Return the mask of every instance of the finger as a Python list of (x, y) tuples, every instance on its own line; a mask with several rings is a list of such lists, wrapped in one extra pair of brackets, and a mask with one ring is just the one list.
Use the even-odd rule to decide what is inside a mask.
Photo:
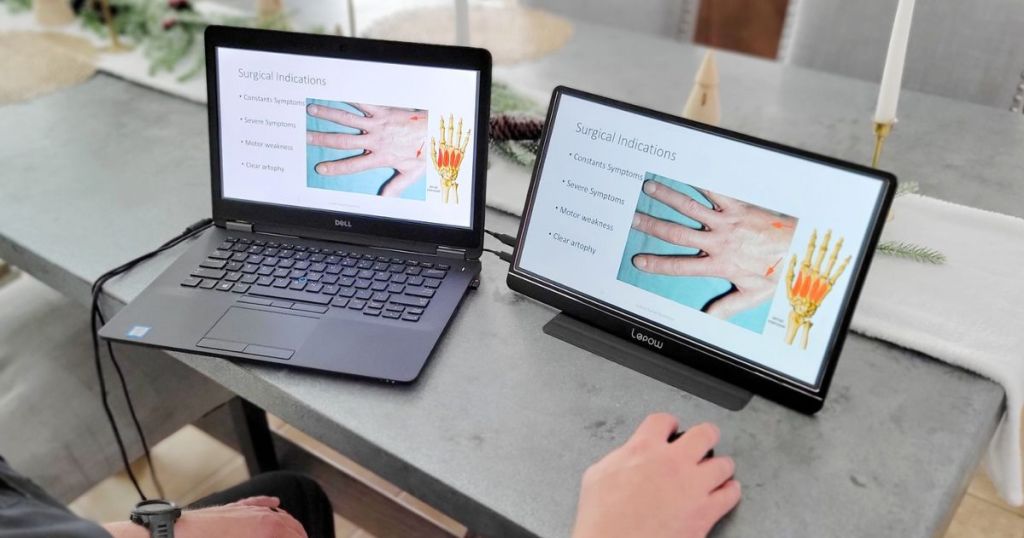
[(817, 238), (817, 231), (815, 228), (812, 233), (808, 241), (808, 244), (805, 255), (801, 264), (801, 269), (804, 270), (810, 268), (811, 259), (815, 246)]
[(367, 138), (361, 135), (338, 133), (331, 133), (311, 131), (307, 131), (307, 144), (317, 146), (321, 146), (336, 149), (363, 149), (367, 142)]
[(675, 450), (679, 452), (680, 456), (685, 462), (692, 463), (696, 463), (703, 460), (708, 451), (712, 449), (718, 442), (720, 438), (720, 431), (718, 427), (711, 423), (705, 422), (691, 428), (686, 431), (673, 445)]
[(833, 286), (836, 282), (842, 275), (851, 259), (851, 256), (847, 256), (836, 271), (835, 275), (829, 278), (829, 283)]
[(362, 103), (351, 103), (351, 105), (366, 116), (371, 118), (379, 116), (384, 113), (396, 107), (391, 107)]
[(820, 275), (822, 263), (828, 250), (829, 245), (831, 238), (831, 230), (828, 229), (819, 247), (817, 255), (814, 264), (814, 273)]
[(466, 131), (464, 139), (461, 146), (459, 148), (461, 152), (465, 153), (466, 150), (470, 142), (470, 135), (472, 131), (471, 129), (470, 129)]
[(716, 522), (729, 512), (735, 508), (741, 499), (741, 488), (740, 484), (737, 480), (733, 479), (728, 481), (709, 495), (708, 504), (709, 515)]
[(734, 476), (735, 470), (735, 463), (733, 459), (729, 457), (715, 457), (705, 460), (698, 464), (698, 468), (697, 479), (702, 487), (706, 488), (706, 491), (713, 491), (721, 487)]
[(286, 511), (282, 510), (278, 510), (275, 515), (283, 526), (292, 532), (298, 538), (307, 538), (307, 533), (299, 521)]
[(794, 271), (797, 260), (795, 253), (791, 258), (787, 268), (786, 277), (785, 281), (787, 293), (788, 298), (792, 299), (793, 295), (794, 275)]
[(233, 504), (240, 506), (266, 507), (267, 508), (276, 508), (280, 506), (280, 499), (276, 497), (266, 496), (255, 496), (242, 499), (231, 504)]
[(381, 161), (377, 154), (365, 152), (364, 154), (337, 160), (320, 162), (314, 168), (318, 174), (331, 176), (348, 175), (357, 173), (372, 169), (381, 167)]
[(741, 292), (734, 287), (732, 291), (727, 292), (713, 299), (705, 305), (704, 310), (707, 314), (717, 318), (725, 320), (739, 313), (750, 309), (762, 302), (764, 298), (748, 293)]
[(834, 267), (837, 260), (838, 255), (842, 248), (845, 239), (841, 236), (834, 246), (830, 256), (828, 265), (826, 269), (822, 275), (827, 278), (831, 275)]
[(455, 147), (461, 147), (463, 134), (462, 132), (463, 124), (463, 120), (460, 116), (456, 133), (456, 138), (454, 144)]
[(733, 208), (740, 203), (735, 199), (709, 191), (705, 189), (697, 187), (692, 187), (696, 190), (711, 203), (714, 209), (725, 210)]
[(646, 214), (637, 212), (633, 215), (632, 228), (676, 245), (685, 246), (706, 250), (709, 244), (708, 233), (677, 223), (656, 218)]
[(446, 146), (445, 129), (445, 121), (442, 115), (440, 118), (440, 129), (439, 144), (442, 149)]
[(640, 443), (656, 442), (667, 443), (669, 436), (676, 432), (678, 428), (678, 422), (676, 418), (670, 414), (666, 413), (654, 413), (646, 417), (640, 424), (627, 443), (631, 443), (642, 442)]
[(378, 194), (385, 197), (399, 197), (405, 190), (419, 179), (420, 175), (397, 172), (395, 175), (383, 184)]
[(447, 137), (446, 139), (449, 145), (453, 144), (454, 139), (453, 136), (453, 128), (454, 122), (452, 114), (450, 114), (448, 124)]
[(661, 202), (682, 214), (707, 226), (711, 227), (721, 221), (720, 214), (690, 197), (654, 180), (646, 180), (643, 186), (643, 191), (649, 196)]
[(366, 131), (373, 122), (370, 118), (363, 116), (351, 113), (345, 110), (316, 104), (307, 105), (307, 113), (312, 116), (330, 121), (337, 124), (352, 127)]
[(710, 258), (706, 256), (689, 256), (667, 255), (639, 254), (633, 257), (632, 263), (638, 270), (650, 273), (674, 276), (711, 276), (712, 268)]

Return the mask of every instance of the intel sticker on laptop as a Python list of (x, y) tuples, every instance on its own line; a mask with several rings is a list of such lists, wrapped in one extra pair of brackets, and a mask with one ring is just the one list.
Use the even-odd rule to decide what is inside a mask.
[(142, 338), (150, 331), (151, 327), (147, 326), (135, 325), (126, 333), (126, 337), (140, 339)]

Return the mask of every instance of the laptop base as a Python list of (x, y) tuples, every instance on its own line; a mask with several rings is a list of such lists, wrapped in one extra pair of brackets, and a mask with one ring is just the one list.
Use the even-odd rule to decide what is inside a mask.
[(753, 396), (751, 392), (693, 368), (677, 362), (571, 317), (560, 313), (543, 326), (544, 333), (586, 350), (657, 380), (687, 392), (729, 410), (738, 411), (744, 408)]

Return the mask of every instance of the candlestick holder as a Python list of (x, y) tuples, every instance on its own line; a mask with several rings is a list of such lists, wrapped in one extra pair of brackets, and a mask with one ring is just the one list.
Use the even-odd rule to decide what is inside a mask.
[(872, 168), (878, 168), (878, 166), (884, 143), (891, 131), (894, 122), (887, 123), (875, 122), (874, 125), (875, 141), (875, 145), (872, 160)]
[(109, 0), (101, 0), (100, 3), (101, 12), (104, 19), (110, 35), (111, 41), (110, 45), (102, 49), (105, 52), (121, 53), (131, 50), (131, 47), (124, 45), (120, 40), (113, 18), (113, 12)]

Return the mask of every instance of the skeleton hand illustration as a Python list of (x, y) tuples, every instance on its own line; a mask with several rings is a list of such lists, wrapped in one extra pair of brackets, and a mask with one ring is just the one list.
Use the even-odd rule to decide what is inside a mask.
[(448, 203), (449, 192), (453, 191), (455, 203), (459, 204), (457, 178), (470, 138), (471, 130), (462, 131), (462, 119), (460, 118), (457, 130), (453, 130), (454, 117), (450, 114), (446, 132), (445, 123), (442, 116), (440, 123), (440, 141), (439, 148), (436, 139), (431, 138), (431, 154), (434, 165), (441, 178), (441, 184), (444, 203)]
[(802, 262), (799, 273), (794, 283), (794, 272), (798, 258), (794, 253), (788, 265), (786, 276), (787, 293), (792, 309), (787, 323), (786, 344), (791, 345), (800, 329), (804, 329), (801, 345), (806, 350), (812, 324), (811, 319), (822, 302), (843, 273), (851, 258), (847, 256), (833, 274), (832, 272), (843, 244), (843, 237), (836, 242), (830, 256), (828, 265), (823, 273), (821, 267), (831, 239), (831, 230), (827, 231), (819, 248), (812, 268), (811, 259), (814, 252), (817, 239), (817, 230), (814, 230), (809, 240), (805, 256)]

